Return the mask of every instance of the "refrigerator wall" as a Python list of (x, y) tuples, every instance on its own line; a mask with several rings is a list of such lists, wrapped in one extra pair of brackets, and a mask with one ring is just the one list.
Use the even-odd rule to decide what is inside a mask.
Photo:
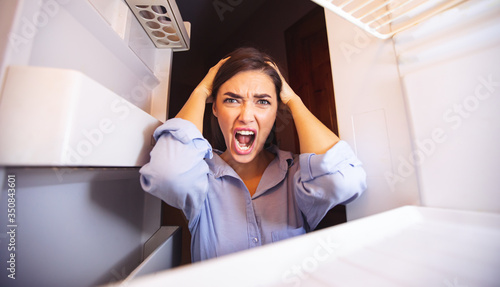
[(394, 38), (394, 42), (412, 130), (413, 152), (407, 159), (415, 158), (415, 166), (419, 179), (419, 185), (422, 201), (425, 206), (492, 212), (500, 212), (500, 195), (498, 191), (500, 180), (496, 172), (500, 167), (500, 151), (498, 147), (500, 137), (500, 59), (500, 1), (467, 1), (461, 5), (409, 31), (404, 32)]
[[(0, 280), (2, 286), (93, 286), (125, 279), (142, 261), (144, 244), (159, 227), (159, 210), (146, 210), (155, 206), (147, 201), (155, 200), (148, 197), (142, 192), (137, 179), (137, 170), (132, 168), (126, 171), (113, 169), (29, 168), (1, 168), (0, 173), (3, 181), (1, 207), (2, 224), (0, 228), (2, 236), (0, 246), (2, 272)], [(15, 175), (15, 228), (8, 227), (7, 217), (7, 197), (6, 178), (10, 175)], [(7, 269), (14, 266), (15, 280), (6, 276), (12, 273)], [(7, 263), (11, 253), (15, 253), (15, 264)], [(8, 232), (14, 229), (15, 241), (11, 240)], [(8, 249), (10, 243), (15, 249)]]
[(498, 1), (467, 1), (387, 40), (374, 38), (330, 11), (326, 11), (327, 24), (335, 92), (338, 110), (340, 136), (351, 143), (364, 163), (368, 176), (368, 190), (360, 199), (347, 206), (348, 218), (354, 219), (408, 204), (478, 211), (500, 212), (500, 196), (497, 191), (500, 182), (495, 172), (500, 166), (500, 151), (497, 147), (499, 142), (500, 118), (498, 112), (500, 105), (500, 35), (497, 31), (500, 24), (500, 5)]
[[(150, 254), (157, 254), (143, 246), (162, 246), (163, 267), (175, 265), (173, 250), (177, 248), (179, 232), (155, 235), (160, 227), (161, 200), (143, 192), (140, 186), (138, 168), (147, 161), (152, 147), (151, 132), (167, 118), (167, 106), (172, 54), (172, 49), (156, 49), (144, 30), (122, 0), (14, 0), (0, 2), (0, 73), (1, 85), (0, 108), (0, 177), (1, 190), (0, 223), (1, 286), (93, 286), (124, 279)], [(8, 277), (10, 264), (6, 259), (15, 256), (15, 280)], [(64, 161), (64, 155), (70, 150), (83, 160)], [(15, 250), (9, 248), (11, 227), (15, 230)], [(157, 243), (160, 236), (165, 243), (172, 236), (176, 237), (175, 246)], [(8, 191), (7, 181), (15, 178), (15, 192)], [(117, 103), (122, 112), (113, 115), (113, 103)], [(11, 197), (15, 199), (15, 211), (10, 210)], [(10, 214), (15, 214), (15, 222), (9, 222)], [(142, 266), (142, 270), (153, 270), (148, 266)], [(37, 157), (22, 156), (32, 153)]]

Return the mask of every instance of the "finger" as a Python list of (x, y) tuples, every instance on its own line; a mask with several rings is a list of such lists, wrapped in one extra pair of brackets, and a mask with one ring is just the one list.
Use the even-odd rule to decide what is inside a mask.
[(214, 66), (210, 69), (207, 75), (208, 76), (210, 76), (210, 78), (213, 78), (220, 68), (230, 57), (228, 57), (223, 59), (222, 59)]
[(227, 61), (230, 57), (225, 57), (227, 58), (224, 58), (220, 60), (219, 61), (219, 62), (215, 65), (219, 67)]
[(267, 64), (274, 68), (277, 72), (281, 80), (287, 82), (284, 79), (284, 78), (281, 73), (280, 70), (274, 62), (269, 62), (271, 61), (267, 62)]

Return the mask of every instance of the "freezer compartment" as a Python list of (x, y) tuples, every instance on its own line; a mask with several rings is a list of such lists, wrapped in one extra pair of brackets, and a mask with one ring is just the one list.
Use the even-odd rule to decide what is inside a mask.
[(160, 121), (80, 72), (74, 70), (42, 67), (22, 66), (11, 66), (8, 70), (0, 105), (0, 130), (2, 134), (0, 141), (0, 165), (24, 166), (141, 166), (149, 160), (149, 153), (153, 146), (152, 136), (154, 129), (160, 125)]

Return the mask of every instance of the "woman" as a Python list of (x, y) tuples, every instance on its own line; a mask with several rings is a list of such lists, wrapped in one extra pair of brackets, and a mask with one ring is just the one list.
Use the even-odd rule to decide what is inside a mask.
[[(282, 77), (273, 61), (268, 56), (253, 48), (242, 48), (235, 51), (212, 68), (193, 92), (184, 106), (174, 119), (169, 120), (155, 131), (154, 136), (157, 142), (151, 153), (151, 161), (141, 169), (141, 182), (144, 189), (173, 206), (182, 210), (189, 221), (189, 229), (192, 236), (191, 249), (193, 262), (211, 258), (292, 237), (314, 229), (329, 209), (338, 204), (350, 202), (366, 189), (364, 170), (349, 146), (314, 117)], [(271, 134), (280, 102), (288, 106), (292, 114), (298, 134), (300, 146), (300, 156), (280, 150), (275, 146), (265, 147)], [(202, 136), (205, 105), (209, 97), (213, 102), (213, 114), (216, 118), (224, 139), (226, 150), (212, 150), (211, 144)]]

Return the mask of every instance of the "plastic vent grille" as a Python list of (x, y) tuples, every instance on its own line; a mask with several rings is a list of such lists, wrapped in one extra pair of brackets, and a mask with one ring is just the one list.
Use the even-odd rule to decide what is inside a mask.
[(466, 0), (311, 0), (329, 10), (330, 10), (361, 28), (367, 32), (379, 38), (384, 39), (390, 38), (395, 34), (408, 28), (460, 3)]
[[(125, 0), (134, 14), (157, 48), (171, 48), (175, 51), (180, 51), (189, 50), (190, 42), (189, 34), (182, 19), (175, 1), (171, 0)], [(189, 23), (186, 23), (189, 30)]]

